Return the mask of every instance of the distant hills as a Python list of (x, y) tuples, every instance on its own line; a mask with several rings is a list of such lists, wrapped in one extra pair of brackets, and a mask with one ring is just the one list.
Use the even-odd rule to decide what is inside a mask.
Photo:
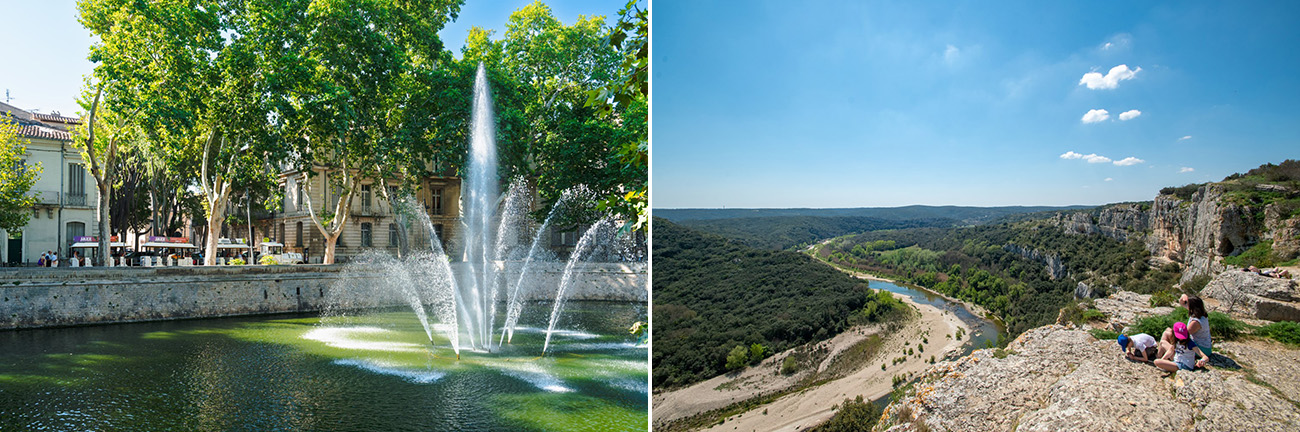
[(687, 221), (784, 216), (844, 217), (863, 217), (890, 220), (927, 220), (950, 219), (968, 225), (990, 222), (1009, 215), (1050, 211), (1066, 211), (1086, 209), (1094, 206), (1014, 206), (992, 207), (942, 206), (912, 205), (899, 207), (828, 208), (746, 209), (653, 209), (654, 216), (680, 223)]
[(780, 250), (803, 246), (823, 240), (849, 234), (883, 230), (915, 228), (942, 228), (983, 224), (1032, 213), (1081, 210), (1092, 208), (1087, 206), (1049, 207), (1041, 206), (989, 207), (917, 206), (891, 208), (793, 209), (655, 209), (654, 215), (694, 229), (724, 236), (756, 248)]

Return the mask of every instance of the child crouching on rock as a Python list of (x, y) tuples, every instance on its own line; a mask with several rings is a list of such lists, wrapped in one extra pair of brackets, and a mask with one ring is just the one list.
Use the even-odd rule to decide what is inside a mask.
[(1176, 341), (1170, 346), (1161, 347), (1165, 350), (1164, 356), (1154, 362), (1156, 366), (1166, 371), (1173, 372), (1181, 369), (1188, 370), (1204, 367), (1209, 359), (1190, 338), (1186, 324), (1179, 322), (1174, 324), (1172, 332)]
[(1155, 338), (1145, 333), (1140, 333), (1130, 336), (1121, 334), (1118, 338), (1118, 342), (1126, 358), (1133, 360), (1150, 363), (1159, 358), (1159, 350)]

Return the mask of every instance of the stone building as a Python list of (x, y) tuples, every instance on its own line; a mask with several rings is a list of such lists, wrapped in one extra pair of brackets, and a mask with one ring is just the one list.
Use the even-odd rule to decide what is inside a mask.
[(99, 235), (95, 207), (98, 199), (97, 190), (91, 177), (81, 158), (80, 151), (73, 146), (70, 130), (81, 122), (80, 118), (66, 117), (57, 113), (47, 114), (31, 112), (0, 102), (0, 120), (19, 123), (21, 137), (29, 140), (25, 162), (28, 167), (40, 163), (44, 169), (29, 193), (37, 197), (29, 223), (19, 232), (0, 231), (0, 259), (6, 265), (35, 265), (41, 254), (47, 251), (57, 251), (60, 257), (67, 257), (74, 237)]
[[(325, 251), (324, 237), (312, 221), (307, 208), (307, 192), (314, 207), (332, 209), (341, 197), (328, 184), (323, 174), (309, 180), (315, 183), (305, 189), (301, 183), (304, 179), (300, 172), (290, 171), (280, 174), (280, 185), (283, 199), (280, 211), (272, 212), (253, 210), (255, 240), (269, 238), (284, 244), (286, 252), (302, 253), (308, 263), (320, 263)], [(353, 199), (347, 220), (337, 243), (336, 262), (342, 262), (370, 250), (383, 250), (394, 254), (399, 250), (397, 220), (392, 207), (378, 188), (383, 186), (373, 179), (363, 179), (358, 193)], [(431, 176), (423, 179), (414, 198), (423, 207), (449, 255), (455, 256), (460, 252), (461, 182), (458, 177)], [(229, 237), (246, 237), (247, 227), (233, 227)], [(232, 204), (243, 205), (237, 197)]]

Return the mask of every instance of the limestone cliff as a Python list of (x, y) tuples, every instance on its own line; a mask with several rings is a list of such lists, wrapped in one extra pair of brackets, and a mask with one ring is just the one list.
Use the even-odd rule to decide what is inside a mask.
[[(1104, 235), (1122, 241), (1133, 240), (1143, 242), (1154, 257), (1182, 263), (1185, 267), (1183, 282), (1200, 275), (1216, 274), (1224, 269), (1221, 258), (1238, 254), (1265, 240), (1273, 241), (1273, 253), (1286, 260), (1300, 254), (1300, 217), (1277, 203), (1253, 204), (1230, 194), (1230, 186), (1240, 189), (1241, 184), (1211, 183), (1199, 187), (1185, 199), (1173, 194), (1160, 194), (1151, 203), (1128, 203), (1111, 205), (1080, 212), (1058, 214), (1051, 220), (1067, 233)], [(1293, 196), (1297, 193), (1281, 186), (1264, 184), (1256, 186), (1261, 191), (1284, 197)]]
[(1051, 279), (1056, 280), (1070, 276), (1061, 258), (1056, 254), (1047, 254), (1034, 249), (1030, 249), (1014, 244), (1008, 244), (1004, 246), (1004, 250), (1017, 254), (1024, 258), (1045, 264), (1045, 269), (1048, 273)]

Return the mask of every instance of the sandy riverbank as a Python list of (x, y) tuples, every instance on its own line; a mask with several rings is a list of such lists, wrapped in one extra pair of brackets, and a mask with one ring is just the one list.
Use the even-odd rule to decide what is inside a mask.
[[(865, 399), (875, 399), (887, 395), (892, 389), (892, 377), (920, 371), (929, 365), (929, 358), (942, 359), (948, 351), (960, 349), (962, 343), (970, 338), (970, 328), (953, 314), (932, 306), (915, 303), (905, 296), (895, 296), (919, 311), (919, 317), (910, 321), (900, 330), (885, 334), (880, 326), (854, 328), (822, 343), (832, 354), (818, 367), (826, 368), (835, 354), (878, 332), (883, 339), (880, 350), (863, 368), (839, 379), (784, 397), (750, 411), (727, 418), (723, 424), (714, 426), (711, 430), (725, 430), (790, 431), (803, 429), (824, 421), (832, 415), (831, 406), (860, 395)], [(758, 365), (735, 375), (724, 375), (678, 390), (654, 395), (653, 402), (654, 423), (660, 424), (731, 405), (752, 398), (782, 390), (798, 383), (803, 374), (786, 377), (778, 374), (780, 362), (791, 350), (773, 356)], [(906, 345), (914, 348), (926, 337), (929, 343), (899, 364), (891, 364), (894, 358), (901, 357)], [(961, 341), (945, 336), (955, 334), (960, 327), (964, 335)], [(879, 368), (882, 362), (887, 365), (886, 371)]]

